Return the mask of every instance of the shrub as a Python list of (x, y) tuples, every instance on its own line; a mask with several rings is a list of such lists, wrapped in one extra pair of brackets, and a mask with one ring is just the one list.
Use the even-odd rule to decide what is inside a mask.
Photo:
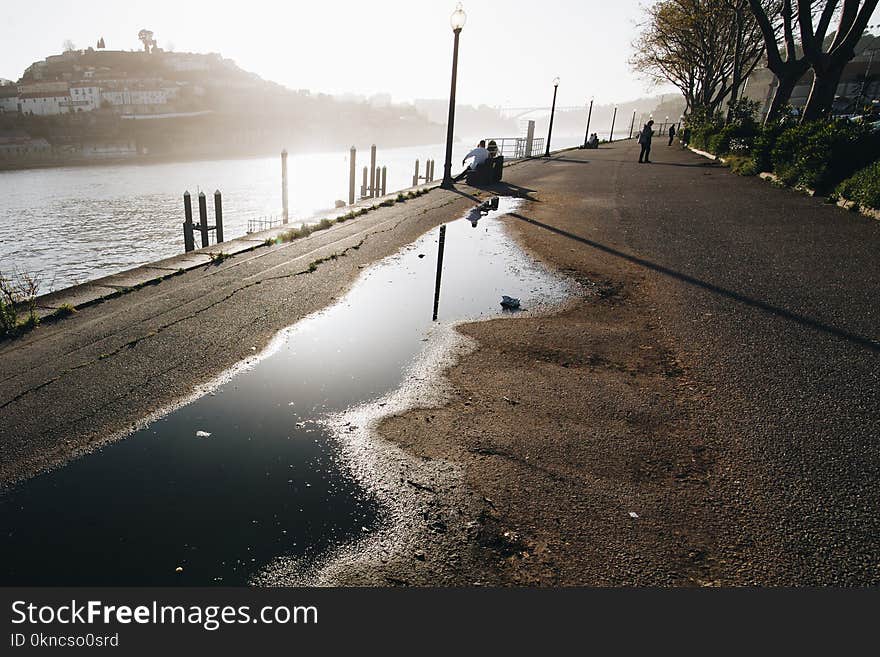
[(880, 160), (861, 170), (838, 185), (835, 194), (853, 202), (864, 208), (880, 209)]
[[(39, 322), (39, 318), (36, 313), (36, 300), (40, 286), (39, 277), (25, 273), (6, 275), (0, 272), (0, 339), (17, 335), (23, 331), (35, 327)], [(20, 311), (26, 311), (25, 319), (20, 318)]]
[(754, 159), (748, 155), (731, 155), (726, 158), (725, 164), (736, 174), (744, 176), (754, 176), (761, 172), (757, 167)]
[(822, 193), (826, 192), (856, 171), (874, 160), (880, 148), (880, 135), (872, 133), (866, 126), (844, 120), (828, 120), (811, 122), (786, 129), (777, 138), (771, 153), (772, 169), (787, 185), (798, 185), (812, 188)]

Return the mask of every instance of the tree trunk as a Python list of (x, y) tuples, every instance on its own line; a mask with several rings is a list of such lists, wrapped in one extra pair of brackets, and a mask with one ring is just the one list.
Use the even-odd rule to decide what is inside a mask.
[(788, 103), (795, 87), (801, 76), (800, 73), (796, 75), (777, 76), (778, 84), (764, 123), (766, 125), (770, 125), (778, 119), (781, 112)]
[(814, 69), (815, 76), (809, 97), (801, 119), (801, 123), (812, 121), (826, 116), (831, 112), (837, 89), (845, 66), (838, 66), (820, 71)]

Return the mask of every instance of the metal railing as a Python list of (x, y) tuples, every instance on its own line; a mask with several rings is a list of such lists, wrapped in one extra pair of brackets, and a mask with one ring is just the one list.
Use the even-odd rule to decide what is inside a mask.
[(485, 141), (495, 141), (498, 147), (498, 152), (506, 159), (520, 159), (530, 157), (537, 157), (544, 155), (544, 138), (538, 138), (532, 139), (530, 145), (528, 139), (523, 137), (510, 137), (504, 138), (498, 137), (496, 138), (489, 138)]
[(271, 216), (265, 216), (247, 220), (247, 234), (259, 232), (280, 226), (284, 223), (283, 219), (283, 215), (275, 215)]

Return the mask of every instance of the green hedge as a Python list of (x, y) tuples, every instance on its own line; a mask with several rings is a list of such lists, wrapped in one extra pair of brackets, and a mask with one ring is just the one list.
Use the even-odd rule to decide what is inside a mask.
[(827, 193), (847, 177), (876, 159), (880, 145), (880, 135), (872, 133), (865, 125), (845, 120), (813, 121), (786, 129), (779, 135), (771, 152), (772, 171), (788, 185), (799, 185), (814, 189), (821, 193)]
[(880, 209), (880, 160), (856, 173), (839, 184), (835, 191), (836, 196), (841, 197), (856, 203), (863, 208)]
[(719, 156), (731, 158), (731, 169), (744, 175), (752, 175), (764, 171), (772, 171), (787, 185), (808, 187), (824, 194), (831, 192), (839, 183), (878, 158), (880, 154), (880, 132), (873, 132), (864, 124), (838, 119), (820, 120), (801, 125), (792, 123), (790, 117), (769, 126), (762, 126), (757, 123), (757, 103), (742, 100), (733, 107), (729, 123), (720, 115), (691, 117), (692, 145)]

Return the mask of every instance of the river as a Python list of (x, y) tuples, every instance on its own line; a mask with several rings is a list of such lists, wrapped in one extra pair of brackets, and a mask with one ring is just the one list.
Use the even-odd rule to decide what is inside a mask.
[[(224, 232), (227, 240), (246, 234), (248, 220), (281, 214), (280, 156), (242, 159), (164, 163), (83, 166), (0, 172), (0, 275), (24, 272), (38, 277), (40, 294), (61, 289), (183, 252), (183, 193), (190, 190), (197, 215), (196, 196), (200, 190), (208, 194), (209, 220), (213, 218), (213, 192), (219, 189), (223, 196)], [(348, 197), (349, 152), (290, 154), (288, 162), (290, 222), (307, 221)], [(444, 147), (443, 143), (390, 149), (378, 148), (377, 165), (387, 167), (387, 193), (411, 186), (415, 159), (419, 158), (422, 174), (426, 158), (435, 159), (435, 179), (442, 178)], [(457, 174), (462, 157), (477, 139), (465, 139), (455, 145), (452, 170)], [(359, 193), (362, 166), (369, 163), (369, 144), (358, 144), (356, 188)], [(553, 135), (553, 149), (577, 145), (583, 136)]]

